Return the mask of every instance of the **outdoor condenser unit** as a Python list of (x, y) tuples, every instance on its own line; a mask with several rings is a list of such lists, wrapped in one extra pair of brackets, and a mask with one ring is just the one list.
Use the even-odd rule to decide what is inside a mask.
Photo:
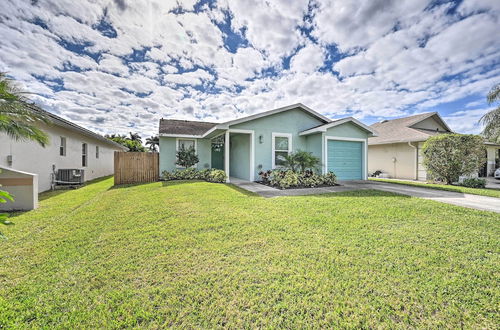
[(84, 170), (82, 169), (58, 169), (56, 179), (56, 184), (59, 185), (74, 185), (83, 184), (84, 182)]

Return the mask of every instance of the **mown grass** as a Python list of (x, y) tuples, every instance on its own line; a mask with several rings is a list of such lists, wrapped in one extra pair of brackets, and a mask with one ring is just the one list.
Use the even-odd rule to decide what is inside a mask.
[(407, 181), (388, 179), (373, 178), (369, 178), (369, 180), (383, 182), (405, 185), (412, 186), (420, 187), (439, 190), (464, 193), (484, 196), (500, 198), (500, 189), (480, 188), (473, 188), (458, 186), (451, 185), (435, 184), (420, 182)]
[(301, 197), (263, 198), (243, 193), (229, 185), (194, 182), (156, 183), (116, 188), (112, 188), (112, 178), (75, 190), (46, 196), (38, 210), (17, 215), (12, 219), (16, 225), (3, 229), (10, 240), (0, 242), (0, 327), (34, 327), (59, 328), (186, 327), (191, 328), (238, 327), (349, 327), (496, 328), (499, 323), (498, 302), (500, 298), (498, 285), (500, 221), (499, 215), (378, 191), (365, 191)]

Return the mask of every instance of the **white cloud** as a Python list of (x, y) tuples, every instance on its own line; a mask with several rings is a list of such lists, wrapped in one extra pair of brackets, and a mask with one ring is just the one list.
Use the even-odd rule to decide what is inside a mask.
[(290, 69), (295, 72), (311, 73), (315, 71), (319, 68), (323, 66), (325, 57), (324, 51), (319, 45), (309, 44), (304, 47), (300, 49), (297, 53), (291, 60)]
[[(361, 119), (366, 117), (400, 116), (469, 97), (459, 111), (445, 117), (460, 131), (477, 131), (476, 121), (483, 108), (483, 96), (500, 77), (499, 2), (490, 0), (464, 0), (453, 13), (452, 2), (428, 6), (428, 1), (412, 0), (396, 1), (264, 0), (223, 0), (203, 5), (201, 11), (193, 12), (196, 1), (121, 1), (99, 0), (92, 1), (46, 0), (33, 5), (28, 2), (5, 0), (0, 3), (0, 70), (6, 71), (20, 81), (25, 88), (38, 94), (33, 98), (49, 110), (72, 119), (78, 123), (103, 133), (137, 131), (153, 135), (157, 130), (157, 119), (163, 117), (222, 121), (300, 101), (329, 116), (354, 115)], [(95, 27), (102, 22), (111, 25), (117, 38), (108, 37)], [(283, 70), (283, 64), (290, 55), (290, 70)], [(329, 52), (336, 45), (341, 53)], [(217, 24), (224, 24), (222, 31)]]

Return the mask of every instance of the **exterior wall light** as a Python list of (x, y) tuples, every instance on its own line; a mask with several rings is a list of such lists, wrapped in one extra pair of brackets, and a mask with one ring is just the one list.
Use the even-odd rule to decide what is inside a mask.
[(263, 135), (261, 135), (263, 134), (259, 135), (259, 143), (262, 144), (263, 142)]

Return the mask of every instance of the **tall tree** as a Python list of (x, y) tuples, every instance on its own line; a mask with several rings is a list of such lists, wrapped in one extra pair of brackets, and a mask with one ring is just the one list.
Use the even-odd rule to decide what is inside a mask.
[(26, 95), (26, 93), (16, 86), (13, 80), (7, 77), (6, 73), (0, 72), (0, 132), (6, 133), (10, 137), (15, 140), (29, 140), (37, 142), (44, 147), (49, 141), (48, 135), (35, 125), (39, 122), (50, 123), (44, 112), (30, 102)]
[[(112, 134), (105, 135), (105, 137), (128, 148), (129, 153), (130, 152), (145, 152), (146, 148), (142, 145), (141, 139), (138, 133), (130, 133), (130, 137), (126, 135)], [(134, 138), (136, 139), (132, 140), (132, 136), (136, 137)]]
[(142, 145), (142, 139), (140, 135), (137, 133), (133, 133), (131, 132), (129, 133), (130, 137), (129, 139), (132, 141), (137, 141), (141, 143)]
[(155, 152), (157, 151), (157, 147), (159, 147), (159, 138), (157, 134), (156, 136), (152, 136), (148, 138), (146, 138), (146, 145), (149, 146), (150, 151)]
[[(42, 122), (49, 123), (48, 119), (40, 109), (30, 102), (26, 95), (26, 93), (16, 86), (13, 80), (7, 77), (6, 73), (0, 72), (0, 132), (6, 133), (10, 137), (15, 140), (29, 140), (38, 142), (43, 148), (49, 141), (48, 135), (35, 126), (37, 122)], [(5, 203), (13, 200), (12, 196), (6, 191), (0, 190), (0, 203)], [(0, 224), (8, 225), (13, 223), (7, 220), (8, 214), (0, 213)], [(4, 237), (2, 233), (0, 231), (0, 237)]]
[(498, 143), (500, 143), (500, 84), (496, 84), (490, 91), (487, 96), (487, 100), (490, 105), (497, 104), (496, 108), (490, 111), (483, 116), (479, 121), (486, 126), (484, 126), (483, 134), (487, 140)]

